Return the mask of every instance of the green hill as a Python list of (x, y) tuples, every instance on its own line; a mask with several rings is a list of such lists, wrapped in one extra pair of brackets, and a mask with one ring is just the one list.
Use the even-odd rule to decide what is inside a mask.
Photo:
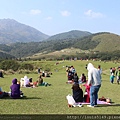
[(92, 38), (92, 42), (93, 41), (97, 42), (96, 41), (99, 43), (93, 50), (93, 51), (106, 52), (110, 52), (118, 50), (120, 50), (120, 45), (119, 47), (120, 43), (120, 36), (119, 36), (115, 34), (111, 34), (113, 33), (109, 34), (103, 34), (97, 35)]
[[(88, 58), (89, 57), (102, 57), (103, 55), (106, 56), (106, 55), (108, 56), (104, 58), (107, 59), (108, 59), (112, 56), (111, 55), (115, 56), (116, 55), (119, 59), (119, 55), (120, 47), (119, 48), (120, 40), (120, 36), (117, 35), (112, 33), (103, 32), (101, 33), (91, 34), (91, 35), (80, 38), (60, 39), (62, 40), (55, 39), (57, 40), (53, 40), (38, 42), (20, 43), (16, 43), (9, 45), (0, 45), (0, 50), (4, 51), (8, 54), (12, 55), (18, 58), (26, 57), (29, 58), (45, 59), (54, 58), (60, 58), (58, 57), (64, 58), (65, 56), (70, 57), (84, 56)], [(99, 56), (95, 54), (95, 53), (99, 53)], [(86, 55), (88, 56), (85, 56)]]
[(72, 30), (72, 31), (61, 33), (54, 35), (48, 38), (47, 40), (62, 40), (65, 39), (63, 40), (67, 39), (71, 39), (80, 38), (91, 35), (92, 33), (85, 31), (76, 30)]

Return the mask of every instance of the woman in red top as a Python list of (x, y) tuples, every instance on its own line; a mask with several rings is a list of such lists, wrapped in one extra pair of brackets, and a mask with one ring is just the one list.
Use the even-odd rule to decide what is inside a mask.
[(82, 85), (85, 86), (85, 91), (84, 98), (84, 102), (90, 103), (90, 85), (87, 85), (87, 81), (85, 84)]

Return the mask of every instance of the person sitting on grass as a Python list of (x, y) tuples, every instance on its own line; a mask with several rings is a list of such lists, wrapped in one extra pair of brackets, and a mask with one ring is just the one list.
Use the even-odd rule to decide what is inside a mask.
[(33, 87), (38, 87), (39, 85), (38, 84), (38, 80), (34, 82), (33, 83)]
[(79, 85), (78, 83), (74, 83), (72, 87), (73, 97), (76, 103), (79, 102), (83, 102), (83, 91)]
[(79, 78), (76, 72), (73, 77), (73, 81), (74, 83), (78, 83)]
[(5, 78), (3, 76), (3, 72), (1, 70), (0, 72), (0, 78)]
[(79, 80), (79, 84), (85, 83), (86, 81), (86, 77), (84, 73), (83, 72)]
[(25, 74), (24, 78), (21, 78), (20, 83), (22, 88), (23, 86), (26, 87), (33, 87), (32, 78), (28, 78)]
[(49, 86), (52, 85), (46, 82), (43, 82), (43, 79), (41, 74), (38, 79), (38, 85), (41, 86)]
[(3, 92), (1, 86), (0, 89), (0, 98), (8, 97), (10, 95), (6, 92)]
[(12, 81), (12, 85), (10, 87), (11, 91), (10, 92), (10, 97), (14, 99), (17, 99), (23, 97), (23, 94), (21, 90), (20, 92), (20, 84), (17, 84), (17, 79), (15, 77)]
[(32, 87), (33, 87), (33, 83), (32, 78), (29, 78), (29, 86)]
[(69, 80), (65, 83), (71, 83), (69, 84), (73, 83), (73, 75), (71, 71), (69, 70), (67, 75), (68, 79)]

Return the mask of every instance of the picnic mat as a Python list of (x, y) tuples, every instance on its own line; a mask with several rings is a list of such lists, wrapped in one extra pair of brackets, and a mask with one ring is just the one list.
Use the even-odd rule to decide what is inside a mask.
[[(97, 100), (97, 104), (103, 104), (110, 105), (112, 104), (104, 101)], [(82, 102), (77, 104), (86, 104), (86, 105), (91, 103)]]

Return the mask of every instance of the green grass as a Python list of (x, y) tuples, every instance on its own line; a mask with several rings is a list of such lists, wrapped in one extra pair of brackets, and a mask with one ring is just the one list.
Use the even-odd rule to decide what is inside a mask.
[[(68, 65), (73, 65), (76, 69), (79, 76), (83, 73), (87, 74), (87, 69), (86, 71), (85, 66), (89, 61), (64, 61), (57, 65), (55, 65), (56, 61), (48, 62), (50, 61), (41, 62), (43, 61), (36, 61), (39, 62), (34, 64), (51, 64), (52, 68), (51, 67), (51, 72), (54, 74), (49, 78), (44, 78), (44, 82), (45, 81), (52, 84), (52, 86), (48, 86), (48, 87), (41, 86), (34, 88), (21, 88), (21, 89), (26, 97), (27, 98), (14, 100), (15, 99), (0, 99), (0, 113), (3, 114), (119, 114), (120, 101), (120, 97), (119, 93), (120, 85), (116, 85), (116, 80), (114, 84), (110, 84), (109, 79), (109, 68), (112, 67), (116, 67), (120, 65), (112, 62), (107, 62), (107, 63), (96, 61), (91, 61), (97, 68), (98, 63), (99, 64), (101, 65), (103, 71), (102, 78), (102, 86), (100, 89), (99, 93), (99, 97), (103, 97), (102, 96), (111, 98), (114, 105), (110, 106), (102, 105), (98, 105), (100, 106), (93, 109), (94, 108), (89, 108), (85, 105), (81, 108), (78, 107), (74, 108), (68, 108), (67, 103), (66, 97), (68, 94), (72, 94), (71, 86), (70, 84), (66, 84), (67, 79), (65, 70), (65, 66)], [(1, 86), (3, 90), (8, 92), (10, 89), (11, 82), (13, 78), (17, 78), (19, 81), (22, 76), (23, 78), (25, 74), (14, 74), (10, 75), (4, 75), (4, 78), (0, 78), (0, 86)], [(27, 74), (28, 77), (32, 77), (34, 82), (35, 81), (36, 81), (38, 76), (37, 72), (33, 72), (33, 74)], [(59, 71), (55, 71), (56, 68)], [(83, 88), (82, 86), (83, 90), (84, 92), (84, 86)]]

